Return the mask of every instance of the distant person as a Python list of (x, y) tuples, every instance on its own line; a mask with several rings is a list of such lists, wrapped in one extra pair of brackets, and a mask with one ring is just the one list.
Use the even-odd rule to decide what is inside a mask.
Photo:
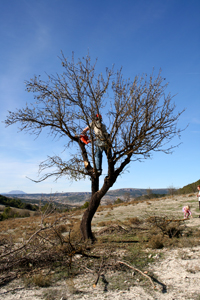
[(190, 206), (184, 206), (183, 209), (184, 215), (184, 219), (188, 219), (190, 215), (192, 218), (192, 212), (191, 214)]
[[(197, 195), (199, 203), (199, 211), (200, 209), (200, 185), (197, 186), (198, 191), (199, 191)], [(200, 217), (200, 216), (199, 215), (199, 217)]]
[(90, 125), (85, 128), (82, 132), (83, 135), (91, 128), (93, 131), (94, 129), (96, 145), (95, 162), (97, 171), (101, 176), (102, 170), (102, 156), (104, 151), (107, 155), (107, 146), (106, 139), (108, 138), (108, 134), (106, 128), (106, 127), (102, 122), (102, 117), (99, 113), (95, 116), (95, 120), (90, 123)]

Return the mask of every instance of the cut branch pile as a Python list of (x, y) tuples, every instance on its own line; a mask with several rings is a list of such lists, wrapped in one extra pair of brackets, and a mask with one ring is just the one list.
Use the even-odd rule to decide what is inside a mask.
[[(70, 269), (71, 267), (73, 257), (77, 254), (88, 256), (79, 240), (71, 242), (70, 231), (70, 226), (68, 226), (69, 232), (65, 237), (60, 230), (60, 226), (57, 219), (51, 224), (45, 227), (45, 221), (48, 216), (42, 216), (41, 221), (40, 228), (33, 233), (25, 241), (14, 243), (11, 238), (10, 240), (2, 239), (0, 247), (0, 286), (6, 284), (16, 278), (21, 276), (21, 275), (29, 273), (38, 268), (51, 268), (53, 262), (60, 263)], [(67, 224), (62, 226), (67, 228)]]

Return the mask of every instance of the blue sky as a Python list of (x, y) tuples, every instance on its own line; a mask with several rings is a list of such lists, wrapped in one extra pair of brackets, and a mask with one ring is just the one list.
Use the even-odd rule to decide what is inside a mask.
[[(34, 75), (41, 75), (42, 79), (47, 80), (46, 74), (62, 73), (62, 68), (58, 57), (62, 50), (65, 56), (70, 58), (74, 50), (75, 59), (81, 58), (89, 52), (94, 61), (98, 57), (97, 71), (101, 72), (115, 64), (115, 69), (123, 67), (124, 78), (133, 78), (144, 73), (151, 74), (153, 67), (156, 73), (162, 68), (162, 75), (169, 83), (168, 91), (175, 96), (174, 100), (177, 107), (177, 111), (186, 110), (180, 118), (179, 127), (183, 128), (188, 124), (188, 128), (182, 133), (181, 144), (171, 156), (163, 153), (155, 153), (152, 159), (141, 162), (131, 163), (127, 172), (120, 177), (112, 188), (166, 188), (171, 186), (178, 188), (200, 179), (200, 163), (198, 163), (200, 144), (200, 0), (189, 0), (103, 0), (11, 0), (0, 2), (0, 101), (1, 106), (0, 113), (0, 193), (7, 192), (11, 190), (22, 190), (28, 193), (42, 193), (76, 191), (90, 191), (90, 180), (71, 183), (65, 177), (55, 183), (53, 178), (41, 183), (33, 183), (27, 177), (37, 179), (39, 162), (46, 160), (47, 155), (58, 154), (62, 152), (65, 141), (58, 141), (44, 135), (35, 140), (34, 136), (19, 131), (16, 124), (5, 129), (4, 122), (8, 110), (12, 111), (25, 105), (33, 100), (33, 96), (25, 91), (25, 80), (29, 80)], [(174, 144), (180, 141), (174, 140)]]

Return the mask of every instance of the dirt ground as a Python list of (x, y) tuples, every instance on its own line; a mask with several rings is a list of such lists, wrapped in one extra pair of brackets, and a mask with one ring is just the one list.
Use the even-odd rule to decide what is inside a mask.
[[(183, 299), (200, 300), (200, 246), (196, 246), (188, 245), (188, 247), (182, 248), (166, 249), (154, 250), (154, 263), (147, 266), (147, 274), (151, 271), (156, 277), (155, 288), (150, 284), (145, 287), (138, 281), (133, 285), (124, 277), (127, 288), (123, 290), (112, 290), (108, 285), (105, 290), (105, 284), (101, 279), (95, 289), (93, 286), (94, 279), (90, 273), (86, 276), (79, 276), (73, 279), (71, 282), (62, 280), (48, 288), (25, 288), (23, 282), (17, 279), (0, 289), (0, 299), (9, 300), (23, 299), (24, 300), (39, 300), (43, 299), (48, 300), (70, 300), (83, 299), (92, 300), (96, 299), (101, 300), (105, 299), (126, 300), (136, 299), (141, 300), (172, 300)], [(103, 221), (116, 220), (125, 220), (132, 217), (145, 218), (153, 214), (157, 215), (170, 216), (179, 219), (183, 217), (182, 207), (190, 204), (193, 217), (187, 221), (187, 226), (195, 227), (199, 227), (200, 223), (198, 203), (196, 195), (167, 197), (158, 201), (150, 200), (134, 205), (120, 206), (97, 212), (93, 221), (93, 230), (99, 230), (98, 223)], [(107, 279), (109, 283), (109, 273)], [(147, 253), (150, 250), (146, 249)]]

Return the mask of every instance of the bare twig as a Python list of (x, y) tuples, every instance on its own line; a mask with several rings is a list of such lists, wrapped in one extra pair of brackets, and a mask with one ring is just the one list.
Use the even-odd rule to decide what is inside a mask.
[(35, 232), (28, 240), (24, 245), (14, 250), (0, 256), (0, 258), (2, 258), (9, 255), (21, 250), (26, 247), (33, 238), (40, 232), (48, 228), (41, 228)]
[(154, 289), (156, 288), (151, 278), (151, 277), (144, 273), (140, 270), (132, 266), (125, 262), (121, 261), (116, 261), (118, 262), (116, 263), (123, 264), (136, 271), (143, 275), (144, 277), (148, 278), (148, 279), (151, 283)]
[(94, 284), (93, 283), (93, 287), (97, 287), (96, 286), (98, 282), (100, 277), (101, 271), (103, 264), (103, 257), (102, 259), (99, 270), (97, 274), (97, 278)]

